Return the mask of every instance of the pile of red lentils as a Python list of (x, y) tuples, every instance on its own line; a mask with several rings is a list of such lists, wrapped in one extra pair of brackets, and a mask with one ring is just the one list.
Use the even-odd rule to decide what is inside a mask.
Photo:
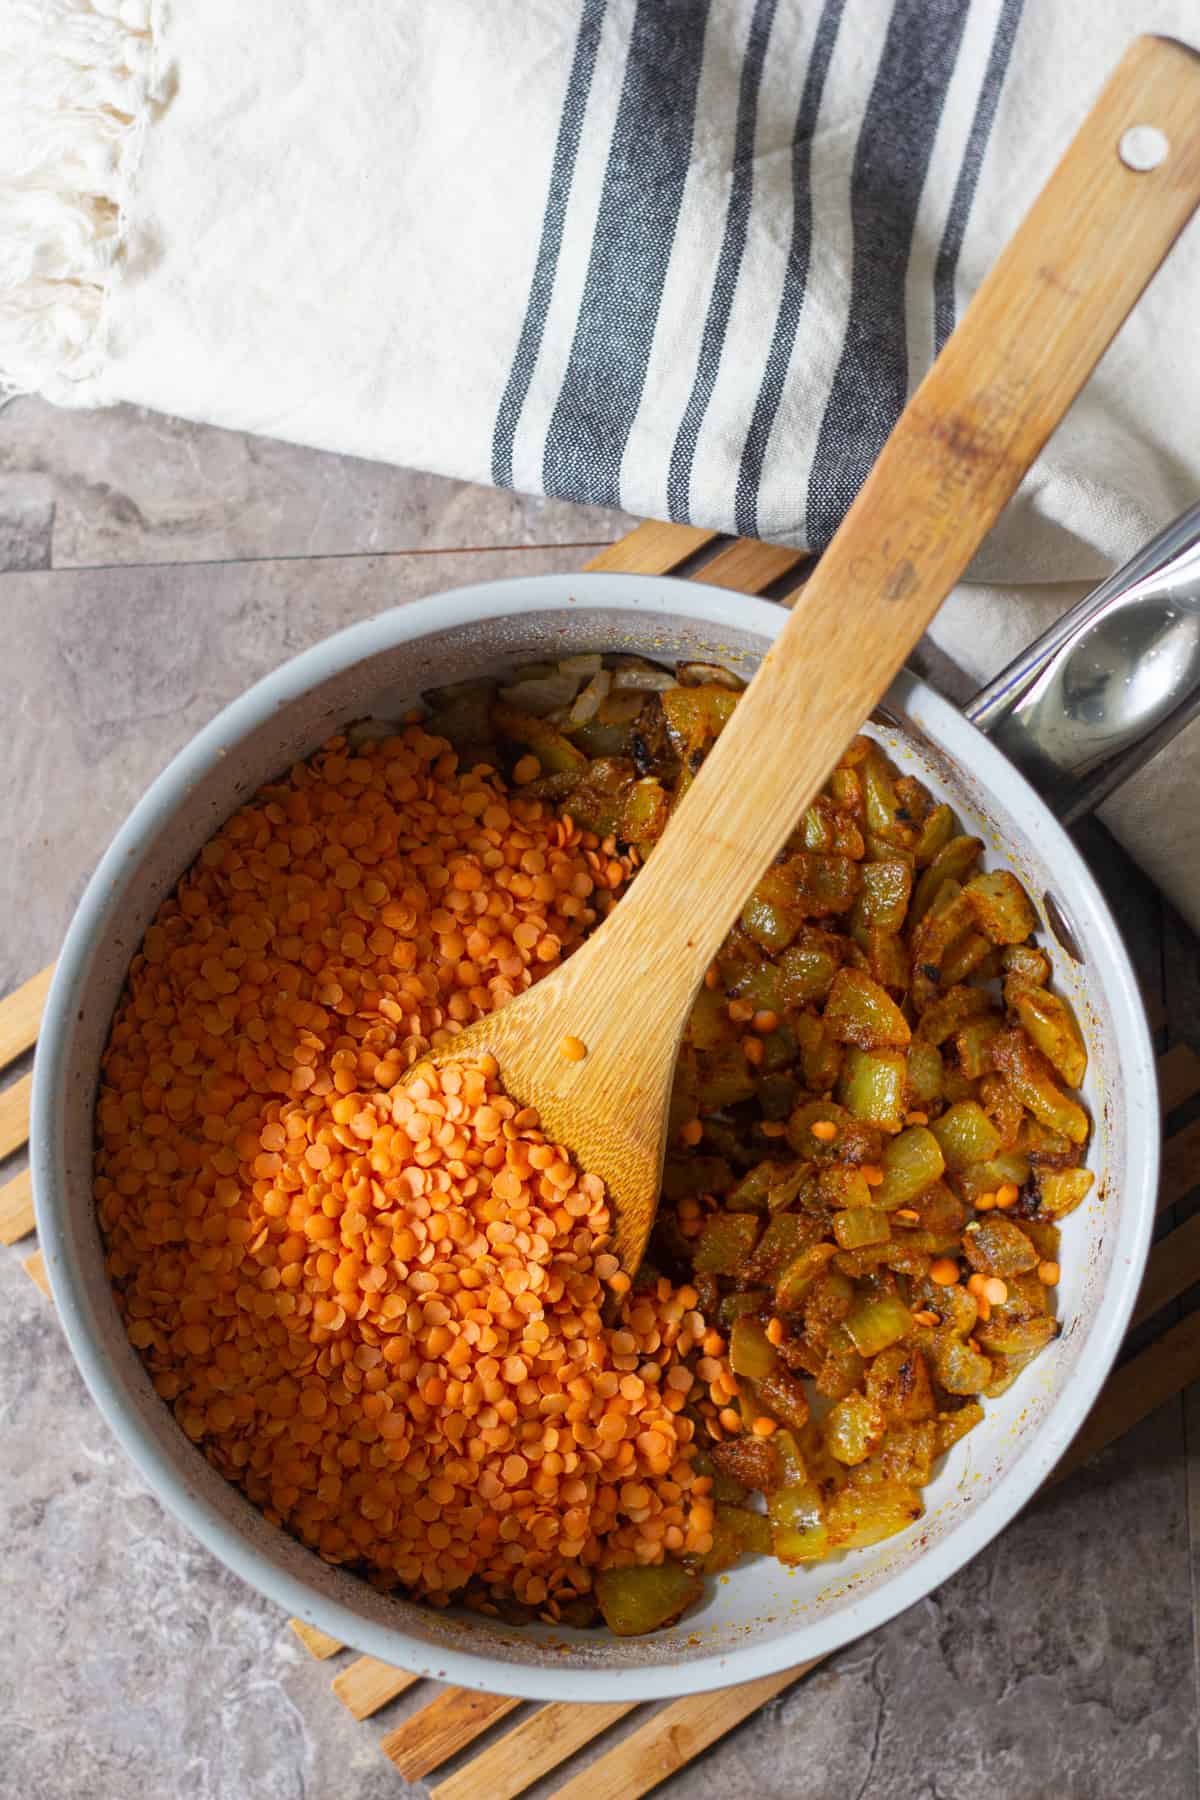
[[(427, 1054), (558, 964), (617, 897), (629, 864), (484, 766), (464, 771), (450, 746), (415, 726), (357, 748), (338, 737), (227, 822), (159, 913), (133, 963), (106, 1052), (97, 1111), (96, 1196), (111, 1278), (132, 1340), (186, 1433), (269, 1517), (323, 1555), (440, 1605), (459, 1596), (488, 1607), (514, 1600), (552, 1621), (590, 1591), (594, 1571), (712, 1547), (710, 1482), (694, 1473), (689, 1396), (733, 1392), (722, 1341), (696, 1309), (696, 1291), (662, 1282), (635, 1294), (613, 1255), (604, 1189), (502, 1092), (491, 1060), (434, 1068)], [(625, 1300), (619, 1326), (607, 1327), (600, 1311), (610, 1292)]]

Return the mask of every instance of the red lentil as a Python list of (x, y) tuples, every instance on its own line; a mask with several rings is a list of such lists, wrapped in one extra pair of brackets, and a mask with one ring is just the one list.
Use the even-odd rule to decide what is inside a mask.
[(502, 1092), (491, 1059), (437, 1070), (423, 1060), (464, 1026), (527, 987), (580, 941), (628, 877), (628, 861), (599, 862), (578, 829), (482, 768), (462, 772), (449, 745), (414, 726), (354, 751), (339, 737), (236, 814), (208, 845), (146, 933), (110, 1034), (97, 1109), (96, 1199), (118, 1304), (159, 1392), (209, 1460), (265, 1512), (332, 1563), (352, 1563), (383, 1589), (400, 1586), (439, 1605), (455, 1595), (486, 1606), (513, 1597), (556, 1619), (556, 1597), (589, 1591), (594, 1570), (711, 1548), (713, 1510), (692, 1470), (692, 1422), (682, 1411), (701, 1347), (719, 1357), (725, 1346), (696, 1310), (696, 1289), (662, 1282), (636, 1294), (617, 1330), (603, 1325), (601, 1303), (632, 1286), (612, 1254), (604, 1189)]

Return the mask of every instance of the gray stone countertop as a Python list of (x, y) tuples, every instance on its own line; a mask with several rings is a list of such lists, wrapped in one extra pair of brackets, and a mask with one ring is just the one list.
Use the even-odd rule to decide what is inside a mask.
[[(489, 577), (576, 567), (632, 523), (611, 513), (533, 500), (121, 409), (99, 414), (65, 414), (25, 399), (0, 411), (0, 716), (3, 720), (0, 995), (52, 960), (81, 889), (111, 834), (153, 775), (224, 703), (281, 660), (335, 629), (406, 598)], [(677, 1800), (1018, 1800), (1196, 1800), (1200, 1793), (1195, 1625), (1200, 1415), (1192, 1394), (1163, 1407), (1114, 1448), (1035, 1501), (995, 1543), (933, 1596), (829, 1661), (656, 1791)], [(20, 1267), (28, 1243), (0, 1253), (0, 1798), (51, 1800), (394, 1800), (412, 1792), (379, 1753), (378, 1738), (417, 1703), (413, 1693), (357, 1724), (329, 1691), (330, 1666), (310, 1659), (277, 1611), (196, 1546), (160, 1509), (99, 1420), (47, 1306)], [(1166, 1000), (1173, 1037), (1197, 1035), (1197, 945), (1105, 834), (1091, 827), (1083, 842), (1128, 934), (1146, 989)]]

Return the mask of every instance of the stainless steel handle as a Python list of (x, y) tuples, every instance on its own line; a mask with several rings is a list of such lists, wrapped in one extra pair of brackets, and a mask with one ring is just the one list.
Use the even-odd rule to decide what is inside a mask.
[(1200, 503), (1190, 508), (1027, 648), (965, 707), (967, 717), (989, 736), (1031, 782), (1058, 817), (1067, 824), (1090, 811), (1174, 736), (1200, 709)]

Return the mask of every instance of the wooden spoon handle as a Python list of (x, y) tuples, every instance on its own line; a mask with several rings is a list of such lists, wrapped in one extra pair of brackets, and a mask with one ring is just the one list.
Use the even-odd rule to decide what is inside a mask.
[[(1048, 182), (909, 404), (789, 619), (634, 887), (591, 944), (607, 961), (622, 938), (624, 982), (643, 981), (683, 1011), (736, 913), (937, 610), (1200, 201), (1200, 56), (1169, 39), (1146, 36), (1132, 43)], [(1165, 154), (1151, 169), (1131, 166), (1164, 147)]]

